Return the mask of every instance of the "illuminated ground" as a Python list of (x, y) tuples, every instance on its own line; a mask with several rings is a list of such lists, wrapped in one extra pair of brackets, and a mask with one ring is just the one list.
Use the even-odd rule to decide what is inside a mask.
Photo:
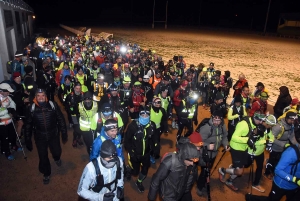
[[(275, 94), (271, 97), (276, 101), (278, 85), (285, 84), (294, 88), (292, 95), (298, 95), (295, 79), (300, 76), (297, 70), (300, 61), (299, 56), (300, 48), (299, 41), (288, 39), (267, 38), (254, 35), (222, 34), (218, 34), (211, 31), (206, 31), (200, 32), (192, 31), (187, 33), (181, 32), (123, 29), (98, 29), (101, 31), (106, 31), (112, 33), (117, 37), (123, 36), (124, 39), (141, 44), (142, 47), (154, 49), (163, 56), (163, 58), (166, 62), (176, 54), (182, 54), (189, 65), (192, 63), (197, 64), (201, 62), (206, 64), (212, 61), (216, 63), (216, 67), (222, 70), (231, 70), (234, 77), (240, 72), (244, 72), (248, 78), (252, 87), (259, 81), (265, 82), (271, 92)], [(85, 148), (75, 149), (71, 147), (72, 134), (72, 130), (69, 130), (69, 140), (66, 145), (62, 145), (63, 150), (62, 157), (63, 163), (59, 169), (51, 159), (52, 171), (51, 181), (49, 185), (43, 185), (42, 180), (42, 175), (38, 171), (38, 157), (35, 145), (32, 152), (25, 151), (28, 157), (27, 163), (23, 158), (22, 153), (15, 153), (16, 161), (7, 161), (3, 155), (0, 159), (0, 174), (1, 178), (0, 187), (0, 201), (37, 200), (49, 201), (52, 200), (78, 200), (77, 191), (78, 183), (83, 169), (88, 162), (88, 158)], [(241, 178), (237, 178), (236, 183), (241, 190), (235, 193), (218, 181), (217, 171), (212, 175), (211, 184), (211, 193), (213, 201), (237, 200), (244, 200), (245, 193), (250, 192), (250, 188), (247, 188), (248, 174), (249, 170), (246, 170), (246, 174)], [(159, 161), (149, 169), (148, 177), (144, 180), (144, 185), (146, 189), (144, 193), (139, 193), (137, 190), (133, 180), (129, 182), (125, 181), (125, 201), (146, 201), (151, 177), (158, 167)], [(171, 133), (167, 136), (162, 135), (162, 148), (161, 153), (174, 150), (174, 145), (176, 130), (170, 129)], [(266, 193), (260, 193), (254, 190), (253, 193), (260, 195), (268, 195), (272, 183), (262, 178), (262, 186), (266, 188)], [(231, 157), (227, 152), (219, 166), (228, 166), (231, 162)], [(210, 115), (208, 111), (200, 108), (199, 115), (199, 120)], [(197, 196), (193, 187), (192, 193), (195, 201), (206, 200)], [(94, 28), (92, 32), (97, 32)], [(216, 161), (221, 156), (219, 154)]]

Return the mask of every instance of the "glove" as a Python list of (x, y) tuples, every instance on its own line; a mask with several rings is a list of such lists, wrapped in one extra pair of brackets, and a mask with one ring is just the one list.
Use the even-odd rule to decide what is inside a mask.
[(272, 148), (273, 142), (272, 142), (268, 140), (266, 142), (266, 150), (270, 152), (272, 152)]
[(247, 144), (249, 147), (249, 148), (253, 149), (255, 144), (255, 140), (253, 136), (250, 136), (248, 139)]
[(62, 143), (65, 144), (66, 144), (66, 143), (68, 140), (68, 135), (66, 134), (62, 134)]
[(288, 142), (286, 145), (285, 143), (285, 148), (289, 147), (290, 145)]
[(295, 177), (294, 176), (292, 181), (298, 185), (299, 187), (300, 185), (300, 178)]
[(109, 193), (105, 193), (103, 197), (103, 201), (113, 201), (115, 194), (111, 192)]
[(27, 150), (31, 152), (33, 149), (32, 141), (29, 139), (27, 140), (26, 141), (26, 146)]
[(124, 196), (124, 188), (122, 187), (117, 187), (117, 197), (118, 199), (122, 199)]

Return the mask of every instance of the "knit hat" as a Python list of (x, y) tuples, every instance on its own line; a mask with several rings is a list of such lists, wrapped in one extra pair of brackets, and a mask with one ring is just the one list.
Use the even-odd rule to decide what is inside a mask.
[(91, 100), (92, 100), (93, 95), (90, 91), (86, 91), (88, 92), (85, 92), (83, 96), (83, 100), (88, 100), (86, 99)]
[(262, 82), (258, 82), (255, 87), (261, 86), (264, 87), (264, 84)]
[(24, 70), (26, 73), (27, 74), (33, 71), (33, 67), (29, 65), (25, 67)]
[(298, 98), (294, 98), (293, 100), (292, 98), (291, 105), (293, 106), (298, 104), (299, 103), (299, 99)]
[(195, 145), (196, 146), (201, 146), (203, 145), (203, 141), (201, 135), (197, 132), (194, 131), (189, 137), (191, 143)]
[(242, 103), (242, 99), (240, 95), (237, 95), (234, 99), (234, 103), (238, 102)]
[(220, 100), (224, 98), (222, 94), (223, 93), (218, 92), (216, 95), (215, 100)]
[(118, 156), (117, 155), (117, 153), (115, 144), (110, 140), (105, 140), (102, 144), (100, 150), (100, 154), (101, 158), (105, 158)]
[(297, 114), (293, 112), (289, 111), (291, 112), (287, 112), (286, 114), (286, 118), (289, 119), (297, 119)]
[(276, 121), (277, 123), (276, 118), (274, 115), (268, 115), (265, 119), (265, 123), (271, 126), (276, 125)]
[(21, 77), (21, 76), (20, 72), (14, 72), (13, 75), (13, 79), (18, 78), (16, 77)]
[(214, 119), (215, 118), (218, 119), (222, 119), (223, 115), (223, 113), (219, 110), (215, 110), (212, 115)]
[(268, 98), (269, 97), (268, 93), (263, 91), (263, 92), (260, 93), (260, 97), (264, 98)]

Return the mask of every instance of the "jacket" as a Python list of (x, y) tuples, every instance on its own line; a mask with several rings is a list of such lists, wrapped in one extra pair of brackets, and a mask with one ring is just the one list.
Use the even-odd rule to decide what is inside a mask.
[[(79, 184), (77, 192), (78, 195), (85, 199), (92, 201), (102, 201), (105, 193), (109, 193), (110, 191), (109, 189), (104, 187), (99, 193), (95, 192), (89, 188), (93, 188), (97, 183), (96, 178), (96, 171), (94, 166), (92, 162), (89, 162), (84, 169)], [(109, 183), (115, 180), (117, 171), (117, 165), (116, 165), (110, 169), (105, 168), (101, 163), (100, 161), (100, 157), (96, 157), (99, 165), (100, 171), (103, 176), (104, 184), (105, 184)], [(121, 178), (117, 182), (117, 187), (122, 187), (123, 189), (124, 182), (123, 178), (123, 174), (121, 174)], [(121, 172), (123, 172), (123, 161), (119, 158), (120, 162)], [(115, 198), (114, 196), (113, 201), (119, 201), (119, 200), (116, 195), (116, 189), (114, 192), (115, 194)], [(115, 184), (114, 182), (111, 186), (112, 189), (114, 189)]]
[[(284, 149), (286, 144), (289, 144), (290, 142), (293, 144), (297, 144), (295, 137), (294, 131), (294, 127), (287, 124), (284, 117), (284, 119), (281, 119), (276, 125), (272, 127), (272, 131), (274, 135), (275, 139), (272, 148), (272, 150), (276, 152), (282, 152)], [(277, 139), (281, 133), (282, 131), (283, 128), (284, 130), (284, 132), (279, 139)], [(281, 127), (283, 126), (284, 128)]]
[(38, 140), (36, 139), (48, 140), (53, 137), (59, 135), (58, 128), (61, 133), (62, 133), (62, 137), (65, 138), (67, 137), (67, 129), (65, 120), (63, 115), (59, 107), (56, 102), (53, 102), (55, 108), (54, 110), (48, 101), (45, 107), (40, 107), (35, 98), (33, 102), (34, 105), (35, 103), (34, 111), (30, 111), (32, 110), (32, 105), (28, 107), (26, 117), (25, 138), (27, 139), (31, 139), (32, 133), (34, 129), (35, 131), (35, 139)]
[(154, 91), (154, 95), (156, 96), (161, 92), (161, 88), (163, 87), (167, 87), (168, 91), (168, 97), (169, 95), (172, 99), (174, 95), (174, 94), (173, 90), (170, 84), (169, 85), (165, 85), (165, 84), (161, 82), (157, 84)]
[(227, 116), (228, 118), (228, 125), (235, 126), (236, 126), (236, 125), (241, 119), (241, 117), (243, 117), (247, 116), (246, 107), (242, 105), (238, 108), (234, 105), (233, 105), (229, 108)]
[[(225, 148), (228, 144), (228, 139), (227, 137), (228, 133), (226, 127), (224, 123), (222, 123), (217, 127), (213, 126), (212, 121), (210, 118), (209, 123), (208, 123), (201, 127), (200, 128), (199, 132), (202, 138), (203, 142), (203, 146), (207, 146), (212, 143), (215, 145), (214, 149), (211, 154), (211, 158), (215, 158), (218, 153), (218, 149), (222, 144)], [(202, 156), (200, 159), (200, 165), (206, 166), (205, 165), (205, 161), (204, 163)], [(203, 149), (201, 149), (200, 151), (201, 157), (202, 155)]]
[(156, 134), (154, 133), (156, 128), (155, 124), (151, 121), (146, 126), (142, 126), (138, 121), (134, 120), (128, 125), (125, 136), (124, 143), (125, 148), (132, 157), (135, 156), (143, 156), (150, 153), (150, 150), (153, 149), (156, 144), (157, 139), (154, 135)]
[(102, 143), (106, 140), (110, 140), (116, 145), (118, 157), (120, 157), (124, 162), (124, 157), (123, 150), (121, 144), (122, 141), (121, 136), (119, 133), (115, 136), (117, 137), (113, 139), (108, 136), (104, 130), (104, 127), (102, 127), (100, 135), (94, 140), (92, 148), (90, 155), (90, 161), (91, 161), (99, 156)]
[[(275, 168), (275, 175), (273, 180), (277, 186), (283, 189), (289, 190), (293, 190), (299, 187), (298, 186), (296, 183), (292, 182), (293, 176), (295, 176), (298, 178), (300, 178), (300, 164), (298, 164), (297, 169), (295, 173), (295, 175), (291, 175), (292, 162), (294, 164), (297, 159), (297, 155), (293, 147), (288, 147), (282, 154), (280, 159), (276, 167)], [(299, 145), (298, 148), (299, 150)]]
[[(148, 195), (148, 199), (151, 201), (155, 200), (157, 192), (159, 192), (164, 201), (176, 201), (180, 199), (183, 194), (187, 190), (187, 186), (192, 185), (185, 182), (187, 178), (188, 183), (194, 180), (186, 177), (193, 177), (193, 174), (187, 174), (187, 168), (184, 162), (181, 158), (181, 153), (173, 153), (166, 156), (161, 163), (155, 174), (153, 175)], [(176, 160), (173, 163), (172, 160)], [(174, 156), (171, 155), (174, 154)], [(174, 157), (174, 159), (171, 158)]]
[(266, 141), (268, 140), (272, 142), (274, 142), (274, 136), (271, 129), (266, 129), (266, 132), (265, 130), (264, 136), (260, 137), (257, 141), (256, 139), (255, 146), (256, 149), (254, 153), (253, 151), (254, 150), (249, 147), (248, 148), (248, 154), (254, 154), (252, 155), (258, 156), (264, 153), (266, 146)]
[(284, 108), (290, 105), (290, 104), (292, 100), (291, 95), (290, 96), (289, 91), (287, 87), (283, 86), (282, 86), (278, 89), (280, 89), (280, 94), (273, 108), (274, 110), (274, 115), (275, 113), (278, 117), (282, 115), (283, 113)]

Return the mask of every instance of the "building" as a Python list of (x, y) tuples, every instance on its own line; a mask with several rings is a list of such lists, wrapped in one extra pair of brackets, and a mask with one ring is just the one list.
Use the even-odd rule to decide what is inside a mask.
[(0, 0), (0, 61), (0, 82), (11, 77), (7, 72), (6, 67), (7, 61), (14, 59), (14, 55), (17, 50), (22, 50), (30, 41), (33, 36), (33, 30), (35, 17), (33, 9), (27, 4), (21, 0)]
[(277, 32), (278, 34), (285, 35), (300, 36), (300, 13), (282, 13), (281, 15), (280, 13), (279, 24), (278, 22)]

